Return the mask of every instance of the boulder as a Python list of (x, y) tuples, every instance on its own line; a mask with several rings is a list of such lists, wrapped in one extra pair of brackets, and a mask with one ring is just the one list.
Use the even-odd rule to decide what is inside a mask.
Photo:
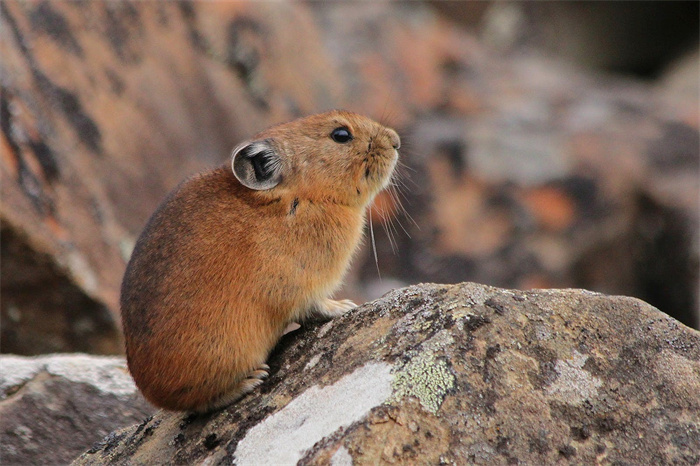
[(39, 465), (66, 464), (91, 444), (115, 429), (140, 420), (156, 411), (138, 392), (127, 370), (124, 357), (91, 356), (83, 354), (57, 354), (38, 357), (26, 357), (10, 355), (0, 355), (0, 443), (2, 447), (2, 463), (6, 465)]
[(137, 424), (114, 432), (76, 459), (73, 464), (335, 464), (553, 464), (559, 462), (578, 464), (696, 464), (700, 459), (700, 335), (640, 300), (575, 290), (512, 291), (469, 283), (455, 285), (424, 284), (397, 290), (329, 322), (312, 324), (285, 336), (270, 359), (270, 377), (259, 388), (227, 409), (204, 415), (160, 411)]
[[(485, 60), (452, 90), (462, 93), (482, 82), (477, 99), (484, 108), (471, 114), (418, 118), (408, 132), (412, 150), (405, 155), (411, 179), (405, 192), (407, 216), (393, 206), (408, 235), (399, 229), (393, 240), (381, 234), (375, 236), (383, 276), (407, 284), (419, 281), (454, 282), (456, 278), (521, 289), (577, 287), (641, 298), (692, 327), (700, 326), (699, 302), (700, 186), (700, 144), (697, 79), (686, 86), (671, 86), (672, 82), (654, 87), (638, 82), (582, 74), (579, 70), (532, 56), (518, 57), (499, 62), (495, 59)], [(373, 282), (374, 258), (367, 255), (362, 266), (364, 281)], [(685, 68), (697, 73), (698, 63), (696, 54)]]
[[(120, 281), (136, 237), (161, 199), (185, 177), (225, 161), (237, 142), (272, 124), (337, 106), (359, 111), (395, 127), (402, 134), (406, 214), (390, 194), (381, 195), (373, 211), (381, 284), (369, 243), (362, 251), (342, 294), (359, 302), (378, 297), (391, 285), (472, 280), (510, 288), (581, 287), (642, 298), (689, 325), (700, 326), (698, 315), (698, 115), (696, 74), (690, 73), (690, 93), (638, 81), (590, 74), (533, 53), (507, 53), (487, 48), (476, 37), (422, 2), (377, 2), (360, 9), (351, 3), (163, 2), (29, 2), (10, 0), (0, 3), (2, 70), (0, 104), (1, 268), (2, 352), (34, 354), (62, 351), (121, 353), (118, 300)], [(392, 239), (378, 225), (395, 215)]]
[(700, 21), (700, 8), (696, 2), (651, 2), (638, 3), (631, 7), (618, 2), (573, 3), (567, 2), (542, 2), (534, 3), (512, 2), (490, 2), (481, 16), (481, 28), (486, 39), (500, 49), (507, 48), (510, 52), (531, 48), (582, 66), (641, 76), (647, 78), (658, 76), (661, 70), (681, 54), (698, 44), (697, 39)]
[(121, 353), (118, 326), (119, 284), (137, 234), (165, 194), (187, 176), (223, 162), (237, 142), (266, 126), (332, 104), (336, 85), (335, 72), (319, 49), (318, 31), (304, 8), (291, 4), (94, 3), (80, 6), (66, 3), (2, 1), (2, 119), (0, 171), (3, 203), (0, 209), (2, 224), (2, 352), (29, 354), (68, 351)]

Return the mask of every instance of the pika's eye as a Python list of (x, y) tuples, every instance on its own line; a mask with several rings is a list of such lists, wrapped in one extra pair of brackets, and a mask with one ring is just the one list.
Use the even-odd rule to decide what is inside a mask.
[(349, 142), (354, 138), (347, 127), (339, 127), (334, 129), (331, 133), (331, 137), (335, 142), (343, 144)]

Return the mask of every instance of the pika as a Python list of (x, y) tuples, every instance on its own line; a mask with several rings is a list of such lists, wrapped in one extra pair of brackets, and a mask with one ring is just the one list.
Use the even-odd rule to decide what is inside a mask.
[(336, 301), (329, 298), (338, 287), (362, 238), (366, 210), (377, 193), (387, 186), (397, 162), (400, 139), (395, 131), (361, 115), (344, 111), (331, 111), (272, 127), (234, 148), (230, 164), (189, 178), (171, 192), (153, 214), (138, 239), (123, 278), (120, 301), (128, 367), (139, 389), (152, 404), (168, 410), (206, 412), (227, 406), (262, 383), (270, 368), (264, 363), (288, 324), (313, 316), (333, 318), (356, 306), (349, 300)]

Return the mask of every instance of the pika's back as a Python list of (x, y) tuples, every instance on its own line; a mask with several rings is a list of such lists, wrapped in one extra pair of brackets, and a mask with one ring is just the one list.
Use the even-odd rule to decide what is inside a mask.
[[(153, 326), (147, 323), (162, 313), (176, 313), (194, 304), (198, 289), (202, 288), (200, 281), (203, 277), (215, 278), (226, 274), (224, 270), (219, 270), (235, 259), (231, 257), (237, 251), (247, 250), (246, 225), (260, 220), (251, 217), (262, 217), (265, 213), (254, 206), (255, 200), (245, 196), (244, 189), (224, 166), (216, 170), (193, 177), (180, 184), (162, 203), (151, 217), (136, 244), (124, 276), (121, 293), (121, 306), (126, 332), (136, 334), (145, 332), (153, 337)], [(230, 246), (218, 249), (224, 243)]]

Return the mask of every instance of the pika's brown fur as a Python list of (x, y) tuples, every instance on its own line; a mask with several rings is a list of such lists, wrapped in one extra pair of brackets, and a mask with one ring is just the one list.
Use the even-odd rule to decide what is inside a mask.
[[(168, 196), (152, 216), (136, 244), (122, 283), (121, 306), (129, 369), (145, 397), (156, 406), (172, 410), (207, 411), (225, 406), (260, 384), (268, 371), (265, 361), (287, 325), (313, 315), (334, 317), (355, 306), (349, 301), (334, 301), (328, 298), (339, 285), (362, 236), (366, 208), (378, 192), (386, 186), (398, 158), (399, 136), (393, 131), (361, 115), (335, 110), (270, 128), (235, 149), (233, 163), (186, 180)], [(353, 139), (338, 143), (345, 137), (344, 128)]]

